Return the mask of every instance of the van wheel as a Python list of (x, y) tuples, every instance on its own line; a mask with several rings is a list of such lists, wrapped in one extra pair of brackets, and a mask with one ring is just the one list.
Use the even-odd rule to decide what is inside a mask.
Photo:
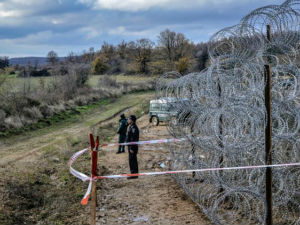
[(177, 126), (178, 124), (177, 118), (174, 116), (172, 116), (169, 121), (169, 125), (172, 126)]
[(157, 116), (152, 116), (154, 117), (151, 117), (150, 121), (154, 126), (158, 126), (159, 124), (159, 120)]

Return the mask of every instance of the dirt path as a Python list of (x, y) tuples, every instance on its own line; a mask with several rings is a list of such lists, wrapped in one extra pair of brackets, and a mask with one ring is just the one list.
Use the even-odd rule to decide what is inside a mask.
[[(32, 137), (27, 137), (26, 133), (22, 136), (20, 135), (16, 138), (16, 142), (10, 141), (8, 143), (0, 142), (0, 167), (3, 167), (8, 164), (15, 164), (19, 161), (32, 161), (37, 160), (43, 150), (61, 143), (68, 138), (82, 135), (83, 133), (87, 134), (95, 127), (99, 125), (103, 122), (107, 122), (112, 120), (120, 114), (129, 110), (133, 107), (137, 105), (141, 99), (149, 98), (152, 94), (147, 93), (145, 94), (140, 94), (138, 95), (130, 94), (121, 98), (117, 99), (117, 101), (104, 106), (99, 107), (99, 109), (88, 115), (88, 117), (78, 121), (78, 123), (67, 125), (50, 132)], [(128, 98), (126, 102), (125, 100), (126, 96)]]
[[(99, 197), (99, 203), (97, 224), (135, 224), (133, 225), (156, 224), (172, 225), (191, 224), (206, 225), (211, 224), (205, 218), (197, 206), (188, 197), (171, 176), (167, 175), (155, 176), (141, 177), (135, 180), (120, 179), (102, 180), (100, 184)], [(146, 145), (140, 147), (138, 158), (140, 172), (160, 171), (168, 169), (169, 161), (169, 153), (165, 145)], [(104, 174), (117, 174), (129, 172), (128, 159), (128, 153), (115, 155), (116, 149), (109, 149), (103, 149), (105, 155), (100, 158), (100, 167)], [(148, 116), (144, 116), (137, 121), (141, 135), (140, 140), (161, 139), (169, 137), (166, 127), (161, 125), (157, 127), (148, 125)], [(163, 162), (167, 167), (163, 169), (159, 166)], [(117, 141), (117, 135), (112, 141)]]

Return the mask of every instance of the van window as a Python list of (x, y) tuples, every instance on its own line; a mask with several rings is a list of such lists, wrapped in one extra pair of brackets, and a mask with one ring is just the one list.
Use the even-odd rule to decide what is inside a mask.
[(170, 105), (166, 104), (162, 104), (161, 106), (161, 110), (164, 111), (168, 111), (170, 107)]
[(162, 112), (163, 111), (167, 111), (171, 112), (176, 110), (173, 104), (169, 103), (165, 104), (162, 104), (161, 107)]
[(160, 109), (160, 104), (152, 103), (150, 106), (150, 110), (155, 111), (161, 110)]

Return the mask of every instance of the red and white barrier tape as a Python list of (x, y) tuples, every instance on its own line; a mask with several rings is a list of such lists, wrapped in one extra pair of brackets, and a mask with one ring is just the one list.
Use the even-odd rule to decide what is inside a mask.
[[(176, 174), (185, 173), (198, 172), (221, 171), (231, 170), (254, 169), (268, 168), (285, 167), (300, 166), (300, 162), (296, 163), (281, 164), (267, 165), (245, 166), (235, 167), (211, 168), (196, 169), (188, 170), (167, 171), (157, 172), (140, 173), (136, 174), (124, 174), (114, 175), (102, 176), (98, 176), (92, 179), (92, 178), (72, 168), (72, 165), (76, 160), (79, 156), (90, 150), (87, 148), (75, 153), (70, 159), (69, 164), (70, 168), (70, 172), (71, 174), (85, 182), (85, 181), (89, 181), (89, 185), (87, 190), (81, 202), (82, 205), (86, 205), (88, 202), (89, 197), (91, 192), (92, 182), (93, 181), (100, 179), (108, 179), (123, 178), (137, 176), (152, 176), (157, 175)], [(154, 143), (150, 141), (147, 141), (143, 143), (150, 143)], [(156, 143), (167, 143), (165, 142), (154, 142)], [(132, 142), (135, 144), (138, 142)], [(156, 140), (159, 141), (161, 140)]]
[(233, 170), (252, 169), (271, 168), (279, 167), (283, 167), (300, 166), (300, 162), (298, 163), (281, 164), (267, 165), (247, 166), (234, 167), (214, 168), (195, 169), (189, 170), (166, 171), (156, 172), (141, 173), (135, 174), (121, 174), (117, 175), (99, 176), (95, 178), (97, 179), (105, 179), (122, 178), (136, 176), (152, 176), (157, 175), (176, 174), (184, 173), (199, 172), (203, 172), (218, 171)]
[(69, 165), (70, 169), (69, 169), (71, 174), (85, 182), (85, 181), (89, 181), (90, 179), (90, 177), (78, 171), (73, 168), (72, 169), (72, 165), (76, 160), (79, 156), (83, 154), (89, 150), (87, 147), (86, 149), (84, 149), (75, 153), (70, 159), (69, 161)]
[[(70, 171), (71, 174), (85, 182), (86, 181), (90, 181), (89, 184), (88, 189), (82, 201), (83, 206), (84, 205), (87, 204), (92, 185), (92, 181), (90, 177), (72, 168), (72, 165), (79, 156), (90, 150), (87, 148), (77, 152), (71, 157), (69, 161)], [(178, 139), (172, 138), (174, 139), (165, 139), (157, 140), (143, 141), (135, 142), (121, 143), (103, 144), (99, 146), (102, 147), (108, 147), (117, 146), (136, 145), (155, 144), (167, 143), (171, 143), (180, 142), (187, 140), (186, 138), (182, 138)], [(98, 177), (94, 178), (97, 179), (97, 178)]]
[[(181, 142), (187, 140), (186, 138), (182, 138), (178, 139), (172, 138), (174, 139), (164, 139), (156, 140), (142, 141), (136, 142), (120, 143), (104, 144), (100, 145), (100, 148), (103, 147), (122, 146), (131, 145), (138, 145), (153, 144), (170, 143)], [(76, 177), (84, 181), (90, 180), (90, 177), (72, 168), (71, 166), (78, 157), (88, 151), (88, 148), (86, 148), (76, 153), (71, 157), (69, 162), (70, 168), (70, 173), (74, 175)]]
[(100, 145), (100, 147), (106, 147), (119, 146), (134, 145), (138, 145), (153, 144), (170, 143), (181, 142), (187, 140), (187, 138), (182, 138), (178, 139), (175, 138), (171, 139), (166, 139), (156, 140), (142, 141), (136, 142), (120, 143), (104, 144)]

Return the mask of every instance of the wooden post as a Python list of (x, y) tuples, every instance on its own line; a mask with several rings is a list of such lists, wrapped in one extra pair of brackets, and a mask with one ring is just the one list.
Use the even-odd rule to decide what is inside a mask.
[[(271, 91), (271, 69), (270, 65), (265, 65), (265, 104), (267, 116), (267, 122), (265, 130), (265, 161), (266, 165), (272, 165), (272, 123), (271, 106), (272, 102)], [(272, 210), (273, 206), (272, 193), (272, 170), (269, 166), (267, 169), (266, 167), (266, 201), (267, 205), (266, 218), (266, 225), (272, 225), (273, 223), (273, 219)], [(270, 43), (271, 40), (271, 30), (270, 25), (267, 25), (267, 38)]]
[[(221, 115), (219, 119), (219, 136), (220, 140), (219, 143), (219, 147), (223, 149), (224, 148), (223, 139), (223, 116)], [(219, 107), (223, 106), (222, 105), (221, 100), (222, 95), (222, 91), (219, 78), (218, 79), (218, 91), (219, 103)], [(223, 152), (222, 154), (219, 158), (219, 167), (222, 168), (223, 166), (224, 159)], [(219, 193), (225, 192), (224, 191), (224, 190), (221, 186), (219, 189)], [(223, 171), (222, 170), (218, 173), (222, 176), (223, 175)]]
[[(90, 134), (90, 138), (91, 156), (92, 160), (91, 177), (93, 178), (97, 176), (97, 167), (98, 155), (99, 137), (97, 137), (96, 146), (95, 143), (94, 138), (92, 134)], [(97, 181), (92, 181), (91, 200), (91, 205), (90, 210), (91, 208), (91, 214), (90, 223), (91, 225), (95, 225), (96, 223), (96, 216), (97, 198)]]

